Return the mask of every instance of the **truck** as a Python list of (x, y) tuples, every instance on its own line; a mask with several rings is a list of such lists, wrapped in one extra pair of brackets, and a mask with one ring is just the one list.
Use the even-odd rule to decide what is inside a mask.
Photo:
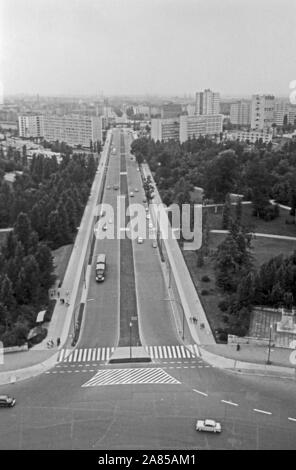
[(99, 254), (97, 257), (96, 262), (96, 266), (95, 270), (96, 276), (96, 281), (98, 282), (102, 282), (105, 280), (106, 266), (106, 255), (104, 254)]

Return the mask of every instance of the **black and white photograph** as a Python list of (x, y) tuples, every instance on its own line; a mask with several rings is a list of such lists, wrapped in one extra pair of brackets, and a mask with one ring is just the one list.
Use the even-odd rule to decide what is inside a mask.
[(8, 451), (45, 451), (48, 456), (11, 452), (11, 462), (36, 466), (58, 463), (57, 450), (68, 456), (68, 466), (79, 462), (89, 469), (101, 466), (132, 469), (145, 466), (213, 467), (212, 457), (229, 467), (237, 451), (296, 451), (296, 0), (0, 0), (0, 457)]

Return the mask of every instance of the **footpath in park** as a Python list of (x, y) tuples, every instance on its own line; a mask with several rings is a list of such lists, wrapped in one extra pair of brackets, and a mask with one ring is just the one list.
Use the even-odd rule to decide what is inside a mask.
[[(87, 267), (87, 258), (90, 241), (93, 235), (92, 231), (93, 223), (97, 215), (97, 207), (98, 199), (104, 179), (104, 173), (112, 136), (109, 131), (106, 141), (100, 160), (87, 203), (75, 241), (63, 281), (62, 285), (59, 289), (59, 295), (49, 324), (47, 337), (40, 343), (28, 350), (4, 354), (3, 358), (0, 362), (0, 384), (11, 383), (38, 375), (55, 365), (60, 349), (69, 343), (69, 334), (73, 327), (73, 320), (88, 287), (88, 282), (87, 275), (83, 274), (88, 272)], [(47, 342), (51, 339), (53, 342), (53, 347), (49, 348)], [(58, 337), (60, 341), (59, 347), (57, 344)], [(65, 302), (60, 302), (61, 298)]]

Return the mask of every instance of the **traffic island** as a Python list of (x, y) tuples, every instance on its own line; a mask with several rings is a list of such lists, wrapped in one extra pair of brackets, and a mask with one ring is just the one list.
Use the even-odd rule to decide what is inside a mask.
[(134, 363), (147, 362), (151, 362), (151, 358), (143, 346), (138, 347), (120, 347), (116, 348), (114, 352), (109, 361), (110, 364), (119, 363)]

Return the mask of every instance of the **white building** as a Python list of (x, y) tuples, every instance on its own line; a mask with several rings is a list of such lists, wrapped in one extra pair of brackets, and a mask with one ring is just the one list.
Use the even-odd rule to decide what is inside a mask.
[(296, 106), (291, 105), (289, 108), (288, 113), (288, 120), (287, 118), (288, 124), (296, 125)]
[(43, 137), (44, 132), (43, 117), (42, 115), (19, 115), (18, 117), (19, 135), (20, 137), (31, 138), (29, 137), (38, 138)]
[(222, 133), (223, 123), (223, 115), (219, 114), (213, 115), (204, 115), (184, 116), (180, 116), (180, 130), (179, 139), (181, 143), (185, 142), (190, 138), (209, 135), (216, 135)]
[(285, 118), (286, 116), (286, 122), (288, 122), (289, 104), (289, 102), (281, 100), (277, 100), (275, 101), (274, 114), (274, 123), (278, 126), (283, 126)]
[(252, 95), (251, 112), (251, 128), (257, 130), (261, 130), (270, 128), (274, 122), (274, 118), (275, 98), (273, 95)]
[(232, 103), (230, 107), (230, 122), (235, 125), (247, 126), (251, 124), (251, 103), (247, 101), (243, 101), (241, 100), (234, 103)]
[(179, 118), (163, 119), (151, 119), (151, 138), (155, 141), (167, 141), (172, 139), (175, 140), (179, 140), (179, 131), (180, 127)]
[(214, 114), (219, 114), (220, 110), (220, 94), (216, 92), (212, 92), (210, 89), (206, 89), (202, 92), (197, 92), (196, 94), (195, 107), (195, 114), (201, 115)]
[(252, 129), (248, 131), (242, 131), (240, 130), (228, 132), (225, 135), (226, 140), (232, 140), (247, 141), (251, 143), (254, 143), (260, 140), (264, 143), (268, 143), (272, 141), (272, 139), (273, 133), (266, 129), (258, 130), (252, 130)]
[(57, 141), (64, 142), (73, 147), (81, 145), (83, 147), (90, 147), (90, 141), (102, 141), (102, 117), (81, 115), (66, 115), (62, 116), (52, 115), (44, 115), (44, 138), (49, 141)]

